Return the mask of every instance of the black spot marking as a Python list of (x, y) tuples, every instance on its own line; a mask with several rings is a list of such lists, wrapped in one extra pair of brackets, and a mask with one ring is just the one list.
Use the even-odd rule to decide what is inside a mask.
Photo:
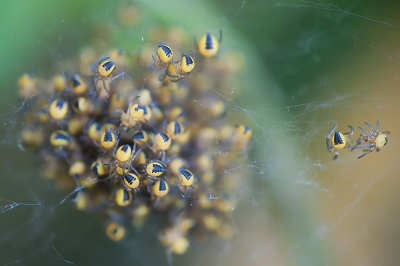
[(138, 140), (140, 141), (144, 139), (144, 133), (141, 131), (138, 132), (132, 135), (132, 140)]
[(166, 186), (165, 181), (164, 180), (160, 180), (159, 189), (161, 191), (165, 191), (167, 189)]
[(384, 147), (386, 145), (388, 141), (387, 137), (385, 137), (385, 142)]
[(118, 229), (116, 227), (113, 231), (114, 236), (118, 231)]
[(146, 106), (140, 106), (140, 108), (144, 110), (144, 115), (147, 115), (147, 110)]
[(64, 100), (60, 99), (58, 101), (57, 99), (56, 107), (59, 107), (57, 108), (62, 109), (64, 104)]
[(98, 171), (98, 167), (99, 163), (96, 163), (93, 168), (92, 171), (97, 175), (99, 175)]
[(76, 87), (80, 85), (81, 85), (77, 78), (77, 75), (74, 75), (73, 77), (72, 75), (71, 82), (74, 87)]
[(108, 128), (105, 133), (104, 140), (104, 142), (111, 142), (113, 141), (113, 137), (110, 130)]
[(100, 131), (101, 127), (101, 125), (102, 124), (98, 123), (96, 125), (96, 130), (99, 131)]
[(335, 145), (342, 144), (343, 144), (343, 140), (340, 135), (339, 131), (336, 131), (334, 134), (334, 143)]
[(131, 147), (127, 144), (125, 144), (122, 148), (121, 150), (125, 152), (127, 152), (127, 150)]
[(159, 132), (159, 134), (162, 138), (164, 142), (168, 142), (169, 140), (168, 134), (167, 136), (165, 133)]
[(165, 170), (163, 166), (159, 164), (154, 163), (152, 169), (152, 173), (157, 173), (164, 172)]
[(39, 112), (44, 114), (48, 114), (48, 110), (44, 108), (42, 108), (42, 110), (41, 108)]
[(181, 133), (181, 129), (180, 125), (177, 120), (174, 120), (174, 135), (177, 135)]
[(74, 105), (79, 111), (79, 101), (77, 101), (79, 100), (75, 101)]
[(170, 57), (172, 53), (172, 51), (168, 46), (164, 45), (160, 45), (157, 47), (160, 47), (162, 49), (166, 56)]
[(125, 201), (129, 201), (130, 197), (130, 196), (127, 190), (124, 190), (124, 196), (123, 200)]
[(191, 180), (189, 179), (193, 176), (192, 175), (189, 171), (183, 169), (179, 171), (181, 172), (180, 173), (188, 180)]
[(213, 44), (214, 44), (210, 33), (207, 33), (205, 45), (205, 49), (209, 50), (213, 49)]
[(58, 132), (55, 136), (55, 139), (60, 140), (65, 140), (69, 141), (69, 136), (59, 133)]
[(190, 65), (193, 64), (193, 60), (192, 59), (189, 55), (185, 54), (182, 56), (185, 57), (186, 63), (186, 65)]
[(248, 126), (244, 126), (244, 134), (246, 134), (250, 129)]
[(106, 62), (101, 66), (107, 71), (111, 70), (115, 65), (115, 63), (111, 61), (107, 61), (109, 62)]

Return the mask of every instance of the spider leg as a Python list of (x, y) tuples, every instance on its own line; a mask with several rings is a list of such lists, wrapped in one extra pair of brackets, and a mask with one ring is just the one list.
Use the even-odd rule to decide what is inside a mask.
[(350, 137), (352, 137), (354, 133), (354, 128), (353, 127), (349, 125), (348, 127), (351, 129), (351, 132), (347, 132), (342, 135), (350, 135)]
[(98, 77), (98, 78), (99, 79), (95, 80), (94, 87), (96, 87), (101, 78), (102, 77)]
[(326, 135), (326, 143), (328, 151), (331, 152), (333, 149), (331, 145), (332, 137), (332, 135), (337, 126), (337, 124), (335, 124), (331, 131)]
[(111, 57), (107, 57), (103, 55), (99, 58), (98, 63), (99, 64), (104, 61), (110, 58)]
[(372, 139), (374, 139), (376, 138), (364, 129), (359, 126), (359, 127), (366, 135)]
[(335, 124), (333, 128), (331, 130), (327, 135), (327, 136), (331, 136), (337, 127), (337, 124)]
[(220, 27), (220, 34), (218, 42), (221, 43), (222, 41), (222, 30)]
[(380, 132), (380, 134), (390, 134), (390, 132), (388, 131), (384, 131)]
[[(161, 150), (156, 141), (155, 135), (153, 134), (152, 133), (153, 137), (153, 141), (156, 146), (157, 146), (158, 150)], [(153, 150), (154, 150), (154, 149), (153, 148)]]
[(330, 145), (331, 143), (332, 138), (331, 137), (327, 135), (326, 140), (327, 149), (330, 153), (332, 150), (332, 146)]
[(162, 67), (157, 68), (150, 64), (149, 63), (149, 67), (154, 70), (157, 71), (158, 71), (162, 69)]
[(116, 111), (112, 112), (110, 116), (112, 117), (113, 116), (118, 113), (121, 113), (121, 115), (125, 113), (124, 112), (122, 109), (117, 109), (119, 110), (114, 110)]
[(171, 79), (171, 82), (177, 82), (183, 79), (184, 77), (184, 75), (181, 75), (181, 76), (175, 79)]
[(173, 59), (172, 58), (172, 63), (174, 67), (176, 73), (179, 74), (180, 74), (180, 70), (179, 72), (177, 66), (179, 62), (175, 63)]
[(161, 198), (157, 197), (156, 201), (153, 205), (153, 207), (156, 207), (158, 204), (160, 200), (160, 199)]
[(377, 134), (375, 130), (369, 123), (365, 122), (364, 122), (372, 131), (372, 132), (375, 136)]
[(136, 169), (131, 165), (131, 167), (130, 167), (132, 171), (136, 172), (135, 173), (138, 177), (139, 179), (140, 177), (140, 176)]
[(369, 143), (364, 145), (358, 146), (354, 146), (353, 149), (358, 148), (366, 148), (370, 147), (375, 146), (375, 143)]
[[(137, 156), (141, 151), (141, 149), (139, 149), (134, 156), (132, 151), (132, 153), (133, 157), (130, 159), (132, 163), (136, 158)], [(135, 146), (136, 149), (136, 143), (134, 144)]]
[(379, 132), (379, 119), (377, 122), (377, 127), (376, 131)]
[(167, 132), (167, 129), (169, 129), (171, 137), (173, 133), (173, 132), (169, 126), (166, 121), (166, 119), (164, 119), (163, 124), (163, 126), (162, 126), (165, 132)]
[(375, 146), (372, 147), (368, 150), (362, 155), (357, 158), (359, 159), (363, 157), (374, 150), (375, 148)]
[(192, 48), (191, 50), (193, 57), (193, 61), (195, 61), (195, 54)]
[(125, 72), (123, 72), (121, 73), (116, 76), (112, 78), (112, 81), (119, 78), (124, 76), (125, 74)]
[(337, 150), (335, 150), (335, 156), (333, 158), (335, 161), (337, 159), (339, 155), (339, 151)]
[(91, 67), (91, 70), (96, 73), (97, 73), (97, 69), (96, 68), (98, 64), (99, 63), (93, 63)]
[(165, 42), (160, 40), (159, 42), (167, 46), (168, 46), (170, 45)]
[(106, 87), (105, 79), (103, 77), (103, 83), (104, 89), (105, 89), (108, 94), (109, 92)]

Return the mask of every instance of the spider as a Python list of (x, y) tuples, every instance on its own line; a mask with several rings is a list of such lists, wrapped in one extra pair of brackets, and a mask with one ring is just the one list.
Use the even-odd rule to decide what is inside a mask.
[(184, 54), (182, 56), (182, 60), (179, 62), (174, 62), (173, 58), (171, 61), (172, 61), (169, 65), (165, 75), (160, 77), (161, 82), (165, 77), (167, 75), (170, 77), (172, 82), (177, 82), (184, 78), (187, 74), (188, 76), (194, 68), (195, 64), (195, 55), (192, 49), (191, 51), (194, 57), (188, 56), (190, 55)]
[[(108, 78), (116, 68), (115, 64), (112, 60), (107, 60), (111, 58), (103, 56), (99, 58), (98, 62), (93, 64), (92, 67), (92, 71), (96, 73), (95, 87), (96, 87), (98, 83), (102, 78), (103, 82), (104, 89), (108, 92), (105, 81), (105, 78)], [(110, 80), (114, 80), (121, 77), (126, 73), (123, 72), (112, 78)]]
[[(379, 121), (377, 121), (377, 126), (376, 131), (369, 123), (365, 122), (364, 123), (372, 130), (369, 132), (359, 126), (359, 128), (366, 134), (361, 134), (357, 145), (352, 148), (352, 150), (358, 148), (369, 148), (369, 149), (365, 151), (366, 152), (357, 158), (359, 159), (363, 157), (374, 150), (376, 148), (378, 152), (380, 148), (384, 147), (387, 143), (388, 142), (386, 134), (390, 134), (390, 132), (386, 131), (379, 131)], [(359, 145), (362, 144), (364, 145)]]
[(351, 146), (350, 142), (354, 144), (356, 143), (350, 138), (353, 136), (354, 130), (352, 126), (348, 126), (351, 130), (351, 132), (343, 133), (334, 130), (337, 128), (337, 124), (335, 124), (331, 131), (326, 135), (326, 143), (328, 151), (331, 152), (335, 149), (335, 156), (332, 158), (336, 160), (339, 154), (339, 150), (345, 148), (347, 144), (350, 151)]
[(142, 106), (137, 103), (136, 100), (139, 97), (136, 97), (133, 102), (130, 103), (127, 109), (126, 113), (121, 109), (116, 110), (110, 115), (113, 116), (116, 114), (120, 114), (120, 118), (121, 124), (124, 128), (125, 130), (131, 127), (138, 125), (140, 126), (141, 123), (147, 123), (148, 121), (145, 117), (148, 111), (146, 106)]
[(121, 169), (126, 170), (132, 169), (132, 170), (136, 171), (132, 166), (132, 162), (136, 159), (137, 155), (141, 152), (140, 148), (135, 154), (136, 148), (136, 143), (135, 144), (134, 142), (133, 149), (127, 144), (122, 145), (117, 149), (116, 150), (116, 145), (113, 152), (113, 156), (115, 159), (114, 163), (113, 161), (114, 169), (120, 167)]
[(155, 67), (151, 65), (148, 66), (154, 70), (158, 71), (162, 69), (167, 66), (172, 59), (173, 55), (173, 52), (170, 46), (166, 43), (162, 41), (159, 42), (161, 43), (157, 48), (156, 53), (156, 57), (152, 56), (152, 58), (155, 64)]

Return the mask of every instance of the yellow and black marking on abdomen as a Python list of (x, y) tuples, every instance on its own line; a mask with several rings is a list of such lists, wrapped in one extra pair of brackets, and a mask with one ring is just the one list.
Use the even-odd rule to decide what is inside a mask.
[(172, 51), (171, 48), (167, 47), (169, 46), (164, 45), (160, 45), (157, 47), (161, 48), (165, 55), (165, 56), (170, 57), (172, 55)]
[(131, 138), (132, 142), (134, 140), (139, 141), (143, 141), (145, 138), (143, 131), (139, 131), (135, 133), (134, 133)]
[(185, 54), (182, 56), (184, 57), (186, 62), (184, 63), (188, 66), (193, 64), (193, 60), (192, 59), (189, 55)]
[(210, 33), (207, 33), (205, 44), (205, 49), (209, 50), (213, 49), (214, 45), (213, 40)]
[(166, 191), (167, 189), (166, 184), (164, 180), (161, 180), (159, 184), (159, 189), (158, 187), (159, 191)]
[(108, 130), (105, 132), (104, 139), (103, 141), (106, 142), (113, 142), (113, 138), (112, 134), (110, 130)]
[(112, 61), (109, 61), (105, 62), (102, 66), (106, 71), (110, 71), (115, 65), (116, 64)]
[(168, 142), (169, 140), (168, 134), (167, 136), (165, 133), (159, 132), (159, 133), (162, 138), (164, 142)]
[(336, 131), (334, 134), (334, 145), (344, 144), (344, 141), (342, 137), (341, 136), (339, 131)]
[(152, 173), (158, 173), (162, 172), (161, 173), (165, 171), (164, 167), (162, 165), (158, 164), (153, 164), (152, 171)]
[(128, 202), (130, 200), (131, 194), (126, 190), (124, 190), (124, 196), (123, 200), (124, 202)]
[(180, 173), (188, 180), (190, 180), (192, 177), (192, 175), (189, 171), (185, 170), (180, 170)]
[(124, 178), (128, 184), (129, 183), (131, 186), (133, 182), (137, 180), (136, 179), (133, 175), (129, 174), (125, 174), (124, 177)]

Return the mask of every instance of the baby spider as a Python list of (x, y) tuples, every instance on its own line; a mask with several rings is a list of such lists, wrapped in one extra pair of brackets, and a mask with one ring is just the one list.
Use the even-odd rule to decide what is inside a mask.
[(131, 127), (135, 126), (139, 124), (148, 122), (146, 118), (145, 119), (145, 114), (148, 111), (146, 106), (142, 106), (137, 103), (134, 101), (129, 104), (126, 113), (121, 109), (116, 110), (110, 115), (113, 116), (118, 113), (120, 114), (120, 118), (121, 124), (124, 128), (125, 130)]
[(124, 170), (127, 169), (131, 169), (137, 171), (132, 167), (132, 163), (140, 152), (142, 152), (140, 148), (135, 154), (136, 148), (136, 143), (134, 143), (133, 149), (127, 144), (121, 145), (118, 149), (114, 149), (113, 155), (115, 159), (113, 163), (114, 167), (113, 171), (116, 167), (119, 167)]
[[(365, 151), (366, 152), (357, 158), (361, 158), (371, 152), (376, 148), (378, 152), (380, 148), (384, 147), (387, 143), (388, 142), (386, 134), (390, 134), (390, 132), (386, 131), (379, 131), (379, 121), (377, 121), (377, 126), (376, 131), (369, 123), (365, 122), (364, 123), (372, 130), (369, 132), (359, 126), (359, 128), (366, 134), (361, 134), (359, 140), (359, 144), (353, 147), (353, 149), (360, 148), (369, 148), (369, 149)], [(364, 145), (359, 145), (362, 144)]]
[[(195, 55), (192, 49), (191, 50), (193, 57), (189, 56), (190, 55), (184, 54), (182, 56), (182, 60), (179, 62), (175, 62), (172, 58), (172, 62), (169, 66), (165, 74), (172, 78), (171, 80), (172, 82), (176, 82), (182, 79), (187, 75), (191, 73), (191, 72), (194, 68), (195, 64), (194, 59), (195, 61)], [(162, 79), (166, 78), (165, 77), (165, 76), (161, 78)]]
[(171, 145), (171, 139), (166, 133), (160, 132), (155, 133), (157, 134), (153, 134), (153, 147), (147, 144), (150, 149), (155, 153), (157, 153), (161, 154), (162, 158), (162, 161), (164, 161), (165, 157), (165, 151), (168, 150)]
[(147, 189), (150, 194), (152, 199), (156, 199), (156, 200), (153, 206), (157, 206), (158, 202), (159, 202), (160, 198), (164, 197), (168, 194), (170, 185), (168, 180), (164, 177), (160, 177), (158, 178), (154, 178), (148, 179), (147, 184)]
[(175, 181), (175, 183), (179, 188), (181, 192), (186, 194), (189, 193), (193, 186), (195, 179), (195, 178), (192, 172), (186, 169), (182, 168), (179, 169), (178, 182)]
[(166, 170), (167, 165), (163, 162), (158, 160), (150, 160), (143, 168), (146, 175), (147, 179), (153, 179), (158, 177), (163, 174)]
[(331, 131), (326, 135), (326, 143), (328, 151), (331, 152), (335, 149), (335, 155), (332, 159), (337, 159), (340, 150), (344, 148), (345, 148), (347, 144), (350, 150), (351, 146), (350, 142), (354, 144), (354, 141), (351, 140), (352, 135), (353, 137), (354, 130), (352, 126), (348, 126), (351, 130), (351, 132), (343, 133), (334, 130), (337, 128), (337, 124), (335, 124)]
[[(93, 64), (92, 67), (92, 71), (96, 73), (95, 87), (96, 87), (98, 83), (102, 78), (103, 82), (104, 89), (108, 92), (105, 81), (105, 78), (108, 78), (116, 68), (114, 61), (108, 60), (111, 57), (106, 57), (102, 56), (98, 61), (98, 62)], [(110, 80), (114, 80), (121, 77), (126, 73), (123, 72), (112, 78)]]
[(172, 59), (173, 55), (173, 51), (172, 50), (168, 44), (162, 41), (159, 42), (161, 43), (158, 47), (156, 51), (156, 57), (152, 56), (154, 62), (156, 67), (149, 65), (149, 67), (156, 71), (158, 71), (162, 69), (167, 66)]
[(209, 33), (205, 34), (207, 35), (202, 36), (199, 42), (197, 42), (197, 39), (196, 34), (194, 40), (195, 45), (198, 49), (201, 55), (205, 57), (211, 57), (218, 53), (219, 46), (222, 40), (222, 29), (220, 29), (220, 35), (218, 40), (212, 35)]

